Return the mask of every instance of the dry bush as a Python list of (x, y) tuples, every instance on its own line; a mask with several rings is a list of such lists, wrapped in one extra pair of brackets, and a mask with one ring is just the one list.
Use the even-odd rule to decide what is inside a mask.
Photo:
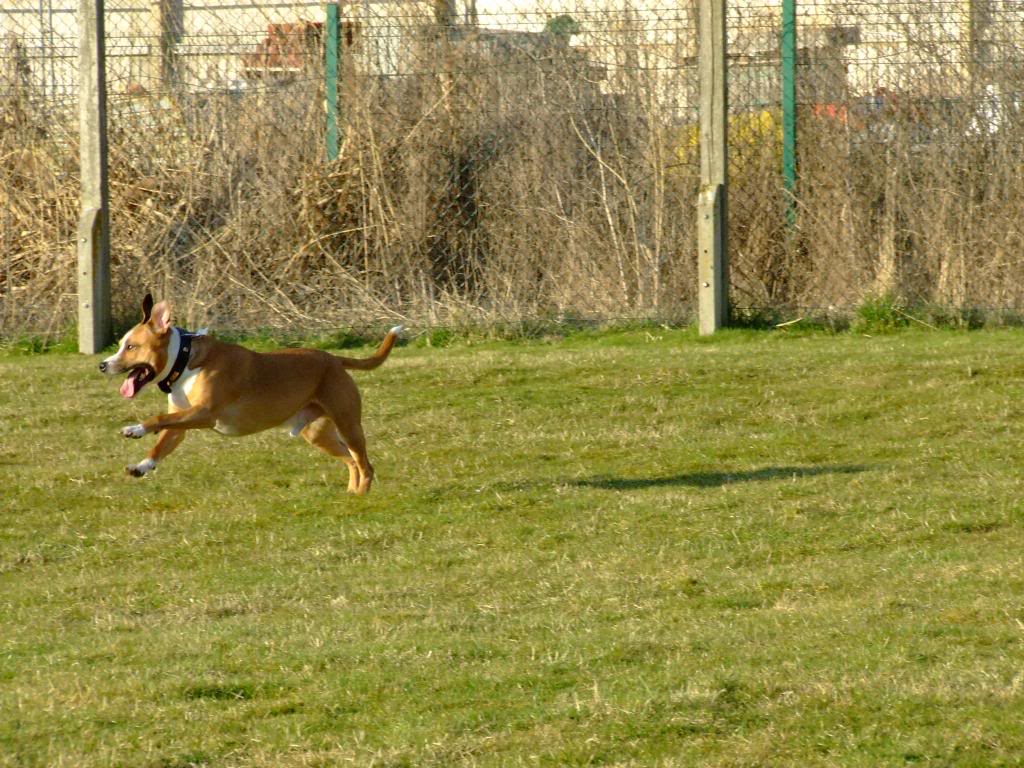
[[(342, 71), (340, 156), (324, 162), (322, 73), (315, 64), (306, 75), (230, 93), (146, 92), (112, 96), (110, 154), (115, 316), (120, 325), (135, 318), (139, 293), (147, 289), (175, 300), (181, 323), (240, 329), (271, 327), (301, 331), (369, 327), (399, 319), (423, 325), (512, 324), (539, 319), (687, 319), (695, 301), (696, 132), (693, 123), (668, 120), (665, 85), (638, 23), (608, 24), (603, 39), (628, 65), (608, 75), (563, 35), (501, 32), (468, 26), (444, 28), (424, 19), (413, 27), (415, 69), (386, 77), (368, 75), (351, 56)], [(942, 82), (885, 97), (883, 108), (867, 111), (858, 94), (829, 91), (841, 66), (812, 64), (802, 74), (827, 73), (829, 86), (802, 85), (795, 226), (788, 226), (779, 172), (781, 127), (777, 108), (737, 109), (731, 121), (729, 231), (733, 301), (740, 308), (847, 313), (873, 294), (949, 309), (1024, 309), (1019, 212), (1024, 201), (1024, 123), (1019, 106), (1005, 99), (997, 125), (977, 126), (985, 91), (946, 99)], [(59, 333), (74, 321), (74, 234), (77, 215), (77, 152), (72, 115), (44, 111), (21, 84), (8, 85), (0, 114), (0, 246), (0, 335)], [(1005, 67), (993, 87), (1001, 94), (1023, 93), (1019, 68)], [(841, 113), (821, 113), (822, 101), (842, 106)]]
[(78, 213), (78, 190), (77, 149), (28, 97), (28, 92), (10, 86), (6, 91), (0, 90), (0, 128), (0, 292), (0, 337), (27, 330), (50, 335), (57, 334), (66, 327), (67, 318), (74, 310), (74, 274), (69, 255), (74, 251), (74, 231)]
[(893, 295), (906, 305), (926, 305), (958, 313), (976, 310), (1018, 311), (1024, 308), (1019, 213), (1024, 202), (1022, 128), (1018, 115), (1003, 121), (996, 131), (980, 133), (970, 130), (978, 104), (969, 100), (947, 100), (868, 117), (875, 124), (841, 123), (808, 115), (801, 122), (801, 175), (797, 241), (793, 247), (805, 265), (803, 289), (792, 296), (793, 305), (816, 308), (856, 306), (871, 295)]
[[(812, 25), (802, 28), (798, 67), (798, 180), (794, 227), (786, 226), (786, 201), (780, 178), (781, 130), (777, 110), (738, 110), (731, 133), (730, 239), (735, 303), (743, 306), (804, 313), (846, 313), (875, 296), (888, 296), (900, 306), (932, 310), (937, 316), (958, 317), (987, 313), (1018, 315), (1024, 310), (1019, 215), (1024, 194), (1024, 101), (1024, 59), (1016, 11), (978, 4), (969, 37), (962, 9), (942, 2), (895, 8), (834, 2), (824, 9), (831, 17), (817, 36)], [(844, 48), (843, 36), (856, 29), (860, 48)], [(830, 39), (826, 30), (843, 31)], [(777, 37), (777, 26), (764, 37)]]
[[(145, 288), (175, 300), (183, 324), (240, 328), (275, 327), (312, 331), (340, 327), (365, 327), (398, 318), (420, 324), (515, 323), (538, 318), (594, 318), (681, 317), (693, 299), (694, 262), (691, 201), (696, 192), (695, 168), (678, 164), (670, 133), (659, 118), (654, 79), (635, 73), (629, 95), (602, 93), (587, 61), (557, 36), (527, 35), (510, 47), (503, 38), (482, 33), (441, 34), (424, 25), (417, 58), (436, 63), (430, 73), (383, 79), (343, 71), (341, 156), (331, 164), (323, 161), (323, 94), (316, 76), (253, 93), (119, 96), (111, 102), (110, 166), (115, 317), (122, 324), (134, 318), (138, 296)], [(73, 274), (74, 197), (69, 183), (60, 190), (60, 220), (45, 225), (38, 207), (53, 204), (55, 188), (37, 193), (21, 218), (41, 224), (32, 236), (4, 243), (25, 267), (3, 273), (4, 334), (50, 332), (68, 326), (75, 310), (70, 297)], [(65, 174), (71, 174), (71, 147), (42, 135), (30, 144), (43, 157), (56, 152)], [(2, 189), (8, 197), (20, 191), (18, 179), (5, 177)], [(41, 185), (57, 171), (32, 175), (31, 183)], [(48, 279), (35, 272), (45, 253)]]

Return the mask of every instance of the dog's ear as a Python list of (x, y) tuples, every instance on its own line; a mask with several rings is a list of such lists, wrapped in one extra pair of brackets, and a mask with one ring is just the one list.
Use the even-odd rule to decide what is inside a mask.
[(152, 308), (152, 313), (149, 322), (155, 332), (160, 335), (164, 335), (170, 331), (171, 307), (167, 301), (161, 301)]
[(147, 293), (142, 301), (143, 317), (142, 323), (148, 322), (151, 316), (154, 303), (151, 293)]

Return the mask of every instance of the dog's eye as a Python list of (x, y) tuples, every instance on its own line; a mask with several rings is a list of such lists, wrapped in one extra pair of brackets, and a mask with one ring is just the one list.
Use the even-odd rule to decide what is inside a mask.
[(126, 351), (130, 351), (134, 349), (136, 345), (132, 344), (126, 344), (126, 348), (125, 346)]

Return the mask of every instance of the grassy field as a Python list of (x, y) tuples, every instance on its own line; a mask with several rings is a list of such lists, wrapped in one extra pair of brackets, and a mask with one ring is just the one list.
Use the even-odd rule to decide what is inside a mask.
[(763, 766), (1019, 766), (1024, 760), (1024, 472), (1024, 332), (908, 332), (878, 337), (733, 331), (707, 342), (688, 331), (641, 330), (560, 340), (400, 347), (383, 369), (359, 375), (377, 484), (368, 498), (347, 497), (341, 467), (279, 430), (238, 441), (197, 432), (153, 475), (138, 481), (122, 473), (153, 441), (124, 441), (116, 430), (163, 406), (156, 390), (124, 402), (90, 357), (0, 354), (0, 766)]

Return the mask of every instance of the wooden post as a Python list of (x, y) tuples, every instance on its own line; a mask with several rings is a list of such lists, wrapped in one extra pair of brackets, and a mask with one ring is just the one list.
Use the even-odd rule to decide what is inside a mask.
[(701, 186), (697, 206), (698, 250), (698, 310), (700, 335), (709, 335), (728, 323), (729, 312), (727, 232), (727, 153), (726, 45), (725, 0), (699, 0), (699, 52)]
[(985, 85), (992, 83), (993, 69), (991, 33), (993, 12), (991, 0), (968, 0), (968, 76), (972, 97), (984, 97)]
[(106, 94), (104, 33), (104, 0), (79, 0), (78, 12), (80, 45), (79, 70), (79, 98), (81, 205), (77, 244), (78, 264), (78, 346), (81, 353), (96, 354), (112, 341), (109, 248), (109, 209), (107, 180)]
[(435, 22), (448, 33), (458, 25), (458, 15), (455, 0), (433, 0)]
[(151, 68), (151, 83), (145, 85), (150, 90), (162, 91), (175, 85), (178, 78), (178, 54), (177, 47), (182, 36), (184, 20), (183, 15), (184, 10), (181, 0), (151, 0), (152, 37), (157, 41), (153, 49)]

